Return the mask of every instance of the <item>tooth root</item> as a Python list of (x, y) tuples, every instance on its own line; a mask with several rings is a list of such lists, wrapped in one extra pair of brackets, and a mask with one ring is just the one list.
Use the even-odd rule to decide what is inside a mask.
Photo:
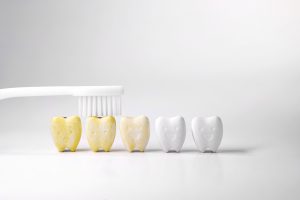
[(131, 134), (130, 136), (132, 130), (131, 126), (133, 125), (129, 125), (130, 127), (129, 129), (127, 119), (122, 118), (121, 120), (120, 129), (121, 137), (124, 145), (127, 149), (130, 152), (134, 151), (135, 147), (135, 143), (134, 139), (136, 138), (131, 137)]
[(134, 141), (131, 139), (127, 139), (129, 140), (125, 141), (127, 148), (128, 151), (130, 152), (134, 151), (135, 147)]
[(90, 147), (92, 151), (97, 152), (101, 148), (106, 152), (110, 151), (114, 141), (116, 133), (116, 122), (114, 117), (112, 116), (107, 116), (102, 118), (94, 117), (89, 117), (87, 120), (86, 130), (87, 138)]
[(121, 119), (120, 126), (120, 130), (123, 143), (129, 152), (131, 152), (135, 150), (136, 149), (142, 152), (144, 152), (149, 140), (150, 135), (150, 131), (149, 120), (146, 116), (139, 116), (137, 117), (122, 117)]
[(59, 151), (61, 152), (67, 149), (68, 149), (73, 152), (76, 151), (78, 145), (81, 137), (81, 121), (79, 117), (77, 116), (72, 116), (67, 118), (61, 117), (55, 117), (52, 119), (51, 128), (52, 135), (54, 143), (58, 150)]
[(192, 120), (191, 125), (193, 137), (196, 145), (200, 152), (216, 152), (221, 142), (223, 134), (223, 127), (221, 118), (216, 116), (211, 116), (213, 117), (196, 117)]
[(180, 152), (181, 149), (185, 140), (186, 134), (186, 127), (184, 118), (180, 116), (176, 116), (174, 117), (169, 118), (163, 117), (158, 117), (155, 122), (155, 129), (161, 144), (163, 151), (167, 152), (172, 151)]

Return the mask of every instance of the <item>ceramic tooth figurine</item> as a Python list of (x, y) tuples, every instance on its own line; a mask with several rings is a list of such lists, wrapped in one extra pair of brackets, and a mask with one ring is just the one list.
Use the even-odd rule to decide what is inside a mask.
[(184, 118), (181, 116), (177, 116), (169, 118), (163, 117), (158, 117), (155, 122), (155, 130), (157, 134), (161, 144), (164, 151), (167, 152), (173, 151), (180, 152), (181, 149), (185, 140), (186, 134), (186, 127)]
[(51, 130), (54, 143), (60, 153), (68, 149), (73, 152), (76, 151), (78, 145), (81, 137), (82, 128), (81, 123), (80, 117), (78, 116), (72, 116), (68, 117), (53, 117), (52, 119), (51, 126)]
[(114, 117), (112, 116), (106, 116), (104, 117), (89, 117), (87, 118), (86, 127), (86, 133), (88, 142), (90, 147), (92, 151), (97, 152), (101, 148), (106, 152), (110, 151), (114, 141), (116, 133), (116, 121)]
[(148, 143), (150, 135), (150, 131), (149, 120), (146, 116), (139, 116), (135, 117), (123, 117), (121, 118), (120, 127), (120, 131), (122, 140), (124, 145), (129, 152), (131, 152), (136, 149), (142, 152), (146, 150), (145, 149)]
[(221, 142), (223, 134), (223, 127), (221, 118), (217, 116), (213, 116), (209, 117), (196, 117), (192, 119), (191, 123), (191, 127), (194, 140), (197, 147), (201, 152), (216, 152)]

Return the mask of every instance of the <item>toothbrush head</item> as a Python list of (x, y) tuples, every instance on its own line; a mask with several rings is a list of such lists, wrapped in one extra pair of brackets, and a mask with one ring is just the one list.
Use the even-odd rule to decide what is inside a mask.
[(73, 95), (78, 97), (78, 105), (79, 115), (83, 117), (96, 116), (121, 115), (121, 107), (122, 109), (121, 97), (124, 92), (123, 86), (81, 86), (83, 87), (78, 87), (73, 91)]

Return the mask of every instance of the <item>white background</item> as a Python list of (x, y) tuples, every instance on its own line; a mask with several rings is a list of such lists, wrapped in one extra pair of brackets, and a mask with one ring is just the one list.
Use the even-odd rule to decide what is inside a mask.
[[(7, 199), (97, 199), (152, 199), (156, 198), (173, 199), (241, 199), (299, 199), (300, 167), (299, 135), (300, 125), (300, 95), (299, 91), (300, 77), (300, 2), (295, 0), (199, 0), (163, 0), (57, 1), (16, 1), (0, 0), (0, 87), (68, 85), (124, 85), (123, 114), (133, 116), (143, 114), (149, 116), (152, 128), (156, 117), (180, 115), (185, 117), (187, 124), (187, 137), (181, 153), (162, 153), (153, 128), (147, 152), (128, 154), (123, 147), (118, 134), (111, 153), (93, 153), (88, 150), (84, 133), (77, 153), (57, 153), (52, 142), (49, 126), (51, 118), (58, 115), (69, 116), (77, 113), (77, 99), (73, 97), (47, 97), (4, 100), (0, 102), (0, 199)], [(202, 154), (197, 152), (191, 136), (190, 125), (191, 117), (218, 115), (222, 118), (224, 126), (224, 137), (218, 154)]]

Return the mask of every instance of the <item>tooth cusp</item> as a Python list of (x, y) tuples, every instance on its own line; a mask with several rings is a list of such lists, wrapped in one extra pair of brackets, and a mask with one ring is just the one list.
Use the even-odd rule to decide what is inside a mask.
[(59, 152), (62, 152), (68, 149), (73, 152), (76, 151), (78, 145), (81, 137), (81, 133), (82, 129), (81, 125), (81, 121), (79, 116), (72, 116), (68, 117), (53, 117), (52, 119), (51, 126), (51, 130), (54, 143)]
[(121, 118), (120, 127), (121, 137), (124, 145), (127, 149), (129, 152), (133, 152), (135, 149), (141, 151), (139, 152), (144, 152), (149, 140), (150, 134), (150, 130), (149, 119), (145, 116), (140, 116), (136, 117), (123, 117)]
[(116, 133), (116, 121), (114, 117), (112, 116), (108, 116), (104, 117), (90, 117), (87, 119), (86, 130), (87, 139), (91, 150), (95, 152), (100, 151), (98, 150), (103, 149), (103, 151), (108, 152), (110, 151), (114, 141)]

